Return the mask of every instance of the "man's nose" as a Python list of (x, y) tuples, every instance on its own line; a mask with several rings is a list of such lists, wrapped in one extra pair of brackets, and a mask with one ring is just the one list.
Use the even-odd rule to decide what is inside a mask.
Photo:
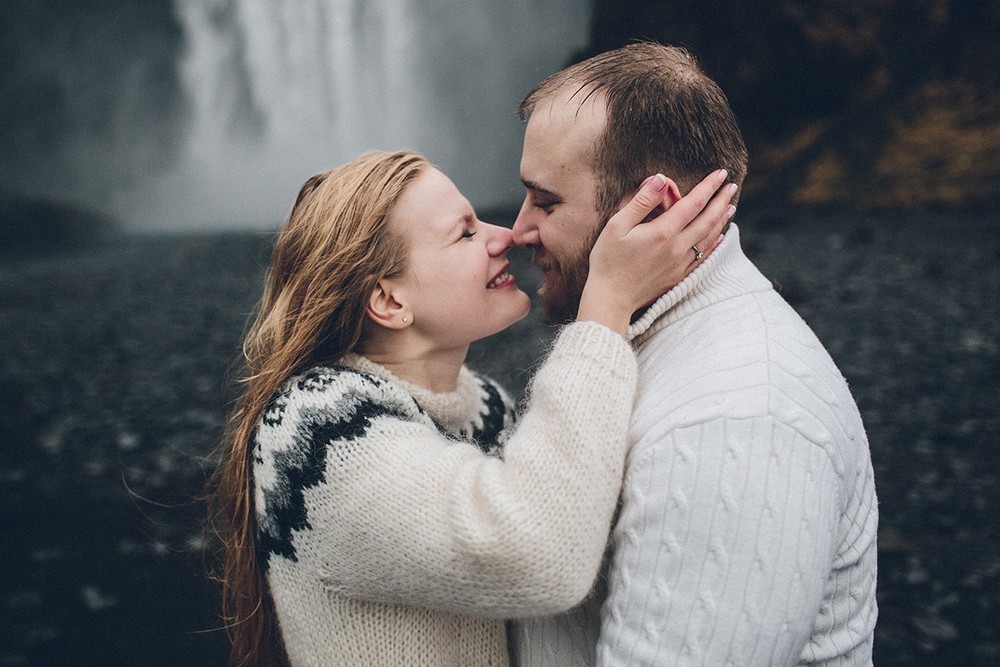
[(530, 202), (526, 195), (512, 229), (513, 238), (513, 242), (520, 247), (536, 245), (540, 245), (540, 239), (537, 226), (533, 219), (536, 212)]

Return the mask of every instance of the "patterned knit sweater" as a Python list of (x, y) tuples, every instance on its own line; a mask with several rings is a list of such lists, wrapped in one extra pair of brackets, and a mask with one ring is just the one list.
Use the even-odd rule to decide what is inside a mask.
[(522, 624), (517, 635), (522, 667), (581, 665), (870, 665), (877, 609), (875, 596), (877, 507), (869, 449), (861, 419), (845, 381), (814, 334), (743, 254), (735, 225), (704, 265), (663, 297), (629, 330), (638, 353), (640, 377), (619, 518), (612, 536), (613, 557), (604, 585), (583, 605), (566, 615)]
[(407, 383), (362, 356), (350, 355), (337, 366), (317, 368), (288, 380), (273, 398), (257, 430), (254, 467), (260, 553), (286, 648), (293, 665), (508, 665), (504, 617), (557, 613), (578, 604), (590, 589), (599, 569), (621, 481), (627, 432), (636, 386), (635, 355), (622, 337), (595, 323), (577, 323), (564, 328), (530, 386), (530, 405), (512, 430), (511, 402), (497, 385), (462, 368), (456, 392), (441, 395)]

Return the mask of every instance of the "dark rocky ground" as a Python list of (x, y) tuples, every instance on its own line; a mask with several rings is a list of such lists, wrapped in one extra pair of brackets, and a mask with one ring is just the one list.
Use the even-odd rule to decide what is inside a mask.
[[(224, 638), (215, 628), (214, 596), (203, 575), (200, 493), (230, 394), (223, 379), (258, 292), (269, 240), (254, 235), (222, 235), (122, 238), (55, 256), (0, 259), (0, 541), (0, 665), (218, 665), (224, 663)], [(747, 251), (818, 333), (850, 382), (868, 426), (881, 504), (879, 598), (876, 665), (984, 665), (1000, 663), (1000, 556), (996, 510), (1000, 496), (1000, 297), (1000, 245), (996, 216), (880, 218), (829, 215), (819, 219), (766, 215), (742, 225)], [(475, 346), (471, 362), (520, 391), (551, 333), (534, 314), (510, 332)], [(522, 267), (521, 283), (531, 290), (535, 279)]]

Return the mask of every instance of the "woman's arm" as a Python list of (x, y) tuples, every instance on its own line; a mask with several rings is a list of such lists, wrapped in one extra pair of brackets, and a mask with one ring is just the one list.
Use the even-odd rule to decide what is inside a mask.
[[(592, 322), (566, 326), (532, 383), (528, 407), (504, 448), (503, 459), (484, 455), (478, 448), (446, 438), (430, 424), (405, 414), (387, 388), (376, 383), (352, 390), (350, 397), (334, 384), (315, 390), (297, 388), (288, 398), (279, 427), (262, 426), (258, 503), (265, 532), (288, 536), (268, 554), (268, 567), (308, 568), (317, 574), (317, 583), (340, 595), (378, 601), (425, 606), (498, 617), (553, 613), (573, 606), (588, 593), (601, 562), (620, 485), (637, 372), (634, 353), (620, 336)], [(276, 490), (290, 478), (308, 478), (315, 482), (302, 489), (302, 513), (294, 531), (279, 526), (289, 503)], [(272, 474), (278, 461), (319, 462), (315, 455), (323, 456), (322, 465), (290, 476)]]

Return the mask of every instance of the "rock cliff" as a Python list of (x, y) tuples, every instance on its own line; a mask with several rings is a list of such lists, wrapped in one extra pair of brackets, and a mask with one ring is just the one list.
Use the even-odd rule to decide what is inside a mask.
[(995, 0), (859, 0), (848, 3), (814, 3), (774, 0), (740, 3), (717, 0), (595, 0), (590, 48), (580, 58), (642, 38), (689, 47), (728, 94), (746, 135), (752, 159), (746, 197), (778, 206), (847, 208), (863, 210), (906, 211), (931, 209), (996, 208), (1000, 193), (1000, 58), (1000, 3)]

